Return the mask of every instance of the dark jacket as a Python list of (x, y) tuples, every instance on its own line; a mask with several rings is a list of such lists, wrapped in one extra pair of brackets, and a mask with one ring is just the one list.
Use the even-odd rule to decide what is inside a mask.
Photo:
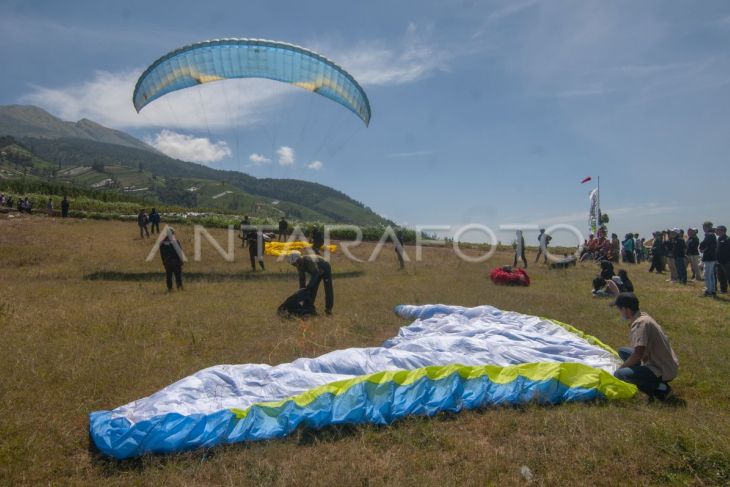
[(182, 247), (179, 241), (171, 241), (165, 238), (160, 244), (159, 249), (163, 264), (166, 268), (169, 267), (174, 267), (182, 265), (182, 260), (175, 247), (174, 243), (176, 243), (182, 253)]
[(310, 274), (310, 283), (313, 282), (319, 283), (319, 277), (324, 278), (331, 277), (331, 266), (325, 259), (317, 255), (303, 255), (298, 263), (298, 267), (300, 289), (306, 287), (306, 274)]
[(703, 240), (700, 244), (699, 249), (703, 252), (702, 257), (702, 262), (710, 262), (717, 261), (717, 238), (714, 232), (706, 232)]
[(159, 224), (161, 220), (160, 214), (156, 212), (149, 214), (149, 221), (154, 224)]
[(717, 258), (718, 262), (725, 264), (730, 262), (730, 238), (726, 235), (717, 238)]
[(663, 241), (659, 238), (655, 238), (652, 247), (652, 255), (660, 257), (665, 255), (665, 251)]
[(687, 243), (687, 255), (692, 256), (699, 255), (699, 239), (696, 235), (688, 238)]
[(686, 255), (686, 244), (683, 238), (679, 237), (675, 237), (672, 248), (673, 252), (673, 256), (676, 260), (676, 258), (684, 258)]

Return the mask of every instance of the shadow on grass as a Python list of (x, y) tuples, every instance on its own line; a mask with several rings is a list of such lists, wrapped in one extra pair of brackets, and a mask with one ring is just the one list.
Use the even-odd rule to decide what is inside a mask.
[[(195, 282), (201, 281), (208, 282), (235, 281), (273, 281), (294, 280), (298, 279), (297, 273), (282, 273), (250, 272), (239, 273), (191, 272), (184, 272), (183, 277), (186, 281)], [(98, 271), (84, 276), (84, 280), (121, 281), (159, 281), (164, 278), (164, 272), (132, 272)], [(336, 272), (332, 274), (334, 279), (359, 277), (365, 274), (364, 271), (349, 271), (345, 272)]]

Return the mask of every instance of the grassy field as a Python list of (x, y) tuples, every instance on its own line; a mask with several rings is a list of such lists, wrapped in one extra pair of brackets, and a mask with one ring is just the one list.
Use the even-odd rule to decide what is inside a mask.
[[(238, 247), (235, 263), (227, 263), (209, 246), (204, 246), (202, 262), (190, 262), (185, 269), (189, 276), (185, 292), (166, 294), (159, 259), (145, 263), (152, 242), (138, 240), (136, 224), (119, 222), (49, 219), (41, 216), (7, 219), (0, 217), (0, 485), (36, 484), (155, 485), (509, 485), (526, 483), (519, 470), (526, 465), (534, 475), (533, 483), (548, 485), (723, 485), (730, 479), (730, 301), (700, 299), (701, 284), (679, 287), (637, 265), (628, 269), (643, 305), (667, 330), (682, 364), (674, 388), (682, 400), (672, 406), (650, 403), (642, 396), (623, 402), (489, 409), (433, 418), (412, 418), (388, 427), (360, 426), (301, 432), (282, 440), (120, 462), (107, 460), (89, 452), (87, 415), (90, 411), (113, 408), (147, 395), (195, 371), (214, 364), (260, 362), (276, 364), (345, 347), (378, 345), (406, 323), (390, 311), (398, 303), (485, 304), (566, 321), (615, 347), (627, 343), (627, 325), (605, 301), (590, 298), (590, 282), (596, 267), (586, 264), (563, 272), (530, 265), (531, 288), (497, 288), (487, 279), (490, 267), (511, 261), (511, 254), (499, 253), (487, 264), (464, 264), (448, 249), (424, 248), (424, 262), (408, 264), (406, 272), (398, 272), (392, 249), (386, 249), (375, 263), (355, 263), (335, 254), (333, 269), (350, 277), (335, 277), (335, 315), (303, 321), (281, 320), (274, 309), (298, 285), (290, 267), (267, 257), (267, 273), (248, 273), (247, 253)], [(192, 253), (192, 227), (181, 226), (177, 229), (187, 253)], [(373, 246), (365, 245), (355, 253), (368, 255)], [(222, 231), (212, 230), (222, 243)]]

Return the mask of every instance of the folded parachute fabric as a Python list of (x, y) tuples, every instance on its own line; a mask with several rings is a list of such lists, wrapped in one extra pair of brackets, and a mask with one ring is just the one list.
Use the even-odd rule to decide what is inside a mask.
[[(291, 242), (267, 242), (265, 248), (265, 254), (273, 256), (285, 256), (294, 251), (299, 251), (311, 248), (313, 244), (303, 241), (293, 241)], [(321, 247), (332, 253), (337, 252), (337, 245), (332, 244)]]
[(491, 271), (490, 276), (492, 282), (499, 285), (528, 286), (530, 285), (530, 278), (524, 269), (517, 268), (513, 268), (510, 266), (496, 267)]
[(613, 351), (598, 340), (560, 322), (484, 306), (469, 308), (439, 305), (398, 306), (395, 313), (415, 321), (379, 347), (337, 350), (315, 358), (304, 358), (275, 366), (256, 364), (214, 366), (195, 373), (147, 397), (109, 411), (90, 413), (90, 435), (97, 448), (105, 454), (120, 459), (152, 453), (168, 453), (216, 445), (284, 437), (302, 426), (317, 428), (346, 423), (386, 424), (409, 415), (433, 415), (443, 411), (453, 412), (492, 405), (511, 405), (532, 402), (555, 404), (563, 402), (632, 398), (637, 388), (613, 377), (612, 373), (621, 362)]

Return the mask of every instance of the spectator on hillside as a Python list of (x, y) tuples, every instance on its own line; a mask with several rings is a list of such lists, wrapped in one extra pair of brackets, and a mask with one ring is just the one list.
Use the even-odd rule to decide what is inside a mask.
[(635, 262), (638, 264), (643, 262), (643, 242), (639, 237), (639, 233), (634, 233), (633, 236), (634, 244)]
[(677, 281), (677, 274), (675, 262), (673, 255), (674, 255), (673, 248), (674, 241), (670, 230), (668, 230), (663, 233), (664, 243), (665, 261), (670, 271), (670, 278), (667, 282), (673, 282)]
[(716, 286), (715, 269), (717, 262), (717, 239), (712, 222), (707, 221), (703, 225), (703, 231), (706, 233), (703, 240), (700, 244), (699, 248), (702, 253), (702, 261), (704, 264), (705, 291), (703, 296), (708, 297), (712, 297), (716, 296)]
[(54, 208), (52, 199), (49, 196), (46, 206), (47, 215), (50, 217), (53, 217), (54, 212)]
[(717, 275), (721, 294), (726, 294), (728, 291), (728, 284), (730, 281), (730, 240), (727, 235), (727, 228), (723, 225), (719, 225), (716, 230), (717, 234)]
[(166, 283), (168, 292), (172, 292), (172, 278), (174, 274), (177, 290), (183, 290), (182, 274), (183, 258), (182, 248), (180, 243), (176, 238), (174, 228), (168, 228), (166, 237), (160, 244), (159, 248), (161, 257), (166, 274)]
[(12, 195), (8, 195), (6, 201), (6, 206), (9, 208), (13, 208), (14, 202)]
[(137, 222), (140, 230), (140, 239), (144, 239), (146, 233), (146, 237), (149, 238), (150, 234), (147, 227), (149, 220), (145, 209), (141, 209), (138, 214), (137, 218)]
[(284, 216), (282, 216), (278, 224), (278, 241), (281, 242), (285, 242), (287, 238), (288, 234), (288, 223)]
[(616, 233), (611, 234), (611, 254), (609, 259), (611, 262), (618, 263), (620, 259), (621, 251), (621, 243)]
[(623, 319), (630, 322), (630, 347), (623, 347), (618, 350), (620, 356), (624, 362), (614, 374), (618, 379), (635, 384), (639, 389), (650, 397), (664, 402), (671, 394), (671, 388), (668, 383), (677, 377), (679, 363), (666, 334), (660, 325), (648, 314), (640, 311), (639, 301), (633, 293), (622, 293), (616, 298), (615, 305)]
[(625, 238), (622, 243), (623, 249), (624, 263), (635, 263), (635, 244), (633, 234), (625, 234)]
[(634, 292), (634, 287), (632, 281), (630, 280), (626, 270), (621, 269), (618, 273), (618, 276), (621, 281), (621, 285), (619, 285), (619, 289), (623, 292)]
[[(593, 281), (593, 292), (592, 290), (593, 297), (607, 297), (616, 296), (620, 294), (620, 290), (615, 279), (614, 278), (608, 279), (604, 279), (601, 277), (596, 277)], [(616, 275), (615, 278), (620, 280)]]
[(652, 258), (652, 262), (650, 267), (649, 272), (655, 271), (661, 275), (664, 271), (664, 247), (661, 232), (655, 231), (653, 234), (653, 241), (651, 249)]
[(677, 282), (683, 284), (687, 284), (687, 272), (686, 251), (686, 244), (683, 238), (681, 230), (675, 227), (670, 234), (673, 240), (672, 246), (676, 272), (677, 272)]
[(157, 233), (158, 235), (160, 231), (159, 225), (161, 220), (160, 215), (157, 211), (156, 208), (152, 208), (151, 212), (149, 216), (149, 221), (151, 225), (151, 233), (153, 234)]
[(69, 202), (66, 195), (65, 194), (61, 204), (62, 219), (63, 218), (67, 218), (69, 214)]
[(600, 277), (605, 280), (609, 280), (615, 275), (614, 271), (614, 267), (612, 262), (605, 260), (600, 262), (600, 269), (601, 267)]
[(699, 241), (697, 229), (690, 228), (686, 231), (688, 236), (687, 243), (687, 259), (692, 272), (692, 280), (701, 281), (702, 279), (702, 275), (699, 266), (700, 259), (699, 254)]
[(5, 197), (4, 193), (0, 193), (0, 206), (3, 206), (5, 203)]

